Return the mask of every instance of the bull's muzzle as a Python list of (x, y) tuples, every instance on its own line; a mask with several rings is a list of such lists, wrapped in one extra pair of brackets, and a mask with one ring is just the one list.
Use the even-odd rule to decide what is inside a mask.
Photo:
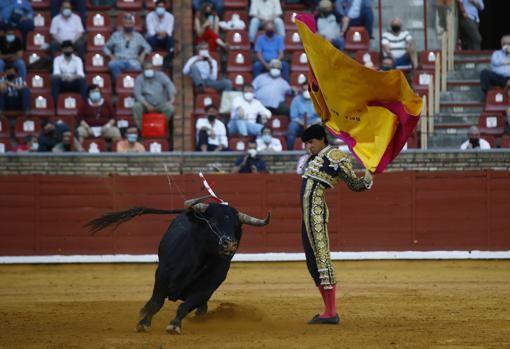
[(231, 239), (224, 239), (221, 244), (222, 253), (228, 256), (232, 256), (236, 253), (238, 246), (238, 242)]

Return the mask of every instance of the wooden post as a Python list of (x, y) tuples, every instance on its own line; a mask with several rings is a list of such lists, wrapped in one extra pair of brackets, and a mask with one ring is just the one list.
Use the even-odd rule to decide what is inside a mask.
[(434, 94), (435, 92), (434, 100), (435, 104), (434, 109), (434, 114), (435, 114), (439, 113), (440, 109), (440, 79), (441, 81), (440, 72), (440, 60), (442, 56), (439, 52), (436, 57), (435, 65), (434, 78)]
[(427, 149), (428, 145), (428, 130), (427, 132), (428, 119), (427, 112), (428, 114), (427, 107), (427, 98), (425, 94), (424, 96), (422, 96), (423, 103), (423, 107), (420, 120), (420, 139), (421, 149)]
[(447, 90), (447, 40), (448, 34), (443, 32), (441, 40), (442, 51), (441, 57), (441, 91), (443, 92)]
[(429, 82), (428, 103), (428, 108), (427, 106), (428, 112), (428, 126), (429, 132), (431, 135), (434, 131), (434, 104), (433, 95), (434, 97), (433, 86), (434, 82), (433, 80)]

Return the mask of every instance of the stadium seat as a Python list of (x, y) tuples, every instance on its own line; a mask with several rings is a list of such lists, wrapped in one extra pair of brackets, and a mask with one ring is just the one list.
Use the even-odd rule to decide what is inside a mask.
[(502, 113), (482, 112), (479, 118), (478, 126), (481, 134), (485, 135), (489, 135), (500, 136), (504, 133), (505, 123), (504, 117)]
[(219, 52), (212, 51), (212, 53), (210, 50), (209, 54), (215, 61), (216, 59), (216, 61), (218, 65), (218, 72), (222, 72), (222, 63), (221, 65), (222, 58)]
[(151, 153), (159, 153), (165, 151), (169, 151), (170, 149), (168, 141), (165, 139), (144, 139), (142, 142), (145, 147), (146, 151), (150, 152)]
[(307, 81), (307, 73), (305, 72), (293, 71), (292, 73), (291, 71), (289, 82), (292, 87), (299, 88), (300, 88), (301, 84)]
[(292, 54), (291, 67), (291, 71), (294, 72), (308, 72), (309, 70), (308, 62), (306, 54), (304, 51), (294, 51)]
[(287, 134), (289, 119), (287, 116), (274, 115), (266, 122), (266, 126), (271, 127), (273, 136), (277, 137), (282, 136), (286, 136)]
[(115, 83), (116, 93), (133, 93), (134, 89), (134, 85), (136, 77), (139, 73), (132, 72), (134, 73), (123, 73), (118, 76)]
[(164, 60), (167, 54), (166, 52), (158, 51), (150, 53), (147, 59), (152, 62), (152, 64), (154, 68), (159, 70), (163, 69), (163, 66)]
[[(148, 10), (153, 10), (155, 8), (157, 0), (146, 0), (145, 3), (145, 8)], [(171, 7), (172, 3), (170, 0), (170, 5)], [(167, 2), (168, 4), (168, 1)]]
[(352, 27), (347, 30), (347, 32), (344, 37), (345, 41), (345, 51), (356, 51), (361, 50), (368, 51), (370, 47), (370, 39), (368, 33), (364, 27)]
[(379, 52), (375, 51), (369, 51), (359, 50), (361, 51), (356, 51), (355, 56), (356, 61), (365, 66), (368, 62), (372, 62), (373, 68), (377, 69), (380, 65)]
[(233, 88), (236, 89), (241, 89), (244, 84), (247, 83), (251, 83), (253, 79), (252, 77), (252, 73), (248, 72), (238, 72), (236, 73), (230, 73), (228, 74), (228, 78), (232, 83)]
[(303, 49), (299, 34), (296, 30), (287, 30), (285, 34), (285, 47), (286, 51), (293, 51), (298, 50), (302, 51)]
[(40, 120), (38, 117), (34, 117), (20, 117), (16, 119), (15, 128), (15, 136), (18, 140), (30, 135), (34, 136), (38, 136), (41, 130), (40, 124)]
[(0, 136), (0, 153), (5, 153), (13, 150), (11, 145), (9, 137)]
[(87, 31), (96, 33), (99, 32), (103, 32), (112, 33), (112, 27), (111, 18), (108, 13), (98, 12), (90, 12), (87, 14), (87, 18), (86, 25)]
[(305, 149), (305, 145), (302, 141), (300, 137), (297, 137), (295, 141), (294, 148), (293, 150), (300, 151)]
[(490, 144), (491, 148), (496, 148), (497, 143), (496, 141), (496, 137), (494, 136), (488, 135), (484, 135), (480, 138), (486, 139), (485, 140)]
[(510, 135), (506, 135), (501, 138), (501, 142), (500, 147), (503, 148), (510, 148)]
[(228, 142), (230, 150), (235, 151), (245, 151), (247, 147), (248, 142), (252, 141), (254, 137), (231, 137)]
[(117, 0), (116, 4), (116, 8), (120, 10), (125, 10), (138, 11), (142, 9), (143, 0)]
[(229, 46), (230, 50), (250, 50), (250, 43), (248, 37), (248, 32), (246, 31), (236, 30), (226, 31), (226, 42)]
[(229, 9), (242, 9), (247, 10), (249, 6), (248, 1), (249, 0), (224, 0), (224, 8), (228, 10)]
[(74, 130), (76, 125), (76, 115), (74, 114), (72, 115), (60, 115), (50, 116), (48, 119), (56, 124), (63, 123), (67, 125), (72, 130)]
[(38, 69), (34, 70), (35, 69), (30, 68), (30, 65), (35, 63), (39, 60), (41, 59), (45, 59), (48, 55), (44, 52), (40, 51), (36, 52), (28, 51), (24, 51), (23, 54), (23, 58), (26, 65), (29, 69), (31, 71), (43, 71), (42, 69)]
[(251, 72), (252, 68), (251, 53), (248, 51), (229, 51), (227, 59), (227, 73), (236, 72)]
[(220, 102), (220, 98), (218, 94), (208, 94), (210, 95), (202, 94), (197, 94), (195, 100), (195, 105), (194, 112), (197, 114), (204, 114), (205, 112), (205, 107), (212, 104), (213, 105), (214, 105), (219, 108)]
[(9, 130), (9, 124), (8, 120), (4, 117), (0, 117), (0, 137), (8, 137), (10, 133)]
[(108, 67), (109, 57), (99, 52), (88, 52), (85, 57), (85, 71), (88, 73), (104, 73), (108, 72)]
[(104, 139), (102, 138), (95, 138), (91, 139), (87, 139), (83, 140), (82, 146), (84, 151), (90, 153), (98, 153), (105, 152), (106, 150), (106, 143)]
[(80, 94), (72, 93), (61, 93), (58, 98), (57, 107), (57, 115), (61, 116), (64, 115), (76, 115), (81, 103), (82, 103), (82, 98)]
[(420, 94), (425, 94), (428, 92), (428, 88), (429, 82), (433, 82), (434, 76), (434, 72), (430, 71), (416, 70), (413, 74), (412, 80), (413, 86), (414, 91), (415, 91)]
[(39, 94), (31, 93), (31, 115), (37, 116), (48, 117), (54, 115), (55, 110), (54, 107), (54, 103), (53, 99), (49, 93), (43, 94)]
[[(132, 115), (132, 113), (128, 115), (127, 114), (121, 115), (117, 115), (116, 122), (116, 126), (120, 129), (125, 129), (130, 126), (134, 126), (135, 124)], [(131, 108), (130, 111), (131, 112)]]
[(434, 70), (437, 56), (439, 53), (439, 51), (430, 50), (426, 50), (419, 53), (419, 63), (420, 69), (427, 70)]
[(225, 22), (227, 22), (231, 20), (234, 14), (240, 15), (239, 16), (240, 20), (241, 20), (245, 23), (246, 27), (245, 26), (246, 31), (248, 29), (249, 21), (249, 17), (247, 11), (235, 10), (230, 10), (225, 12), (223, 17)]
[(295, 17), (297, 14), (297, 12), (295, 11), (285, 11), (284, 14), (284, 22), (286, 30), (295, 30), (297, 27), (295, 23)]
[(279, 139), (282, 146), (282, 150), (284, 151), (288, 150), (287, 145), (287, 143), (286, 136), (280, 136), (276, 137), (276, 136), (274, 137)]
[(36, 93), (40, 94), (51, 93), (51, 85), (50, 74), (47, 72), (29, 72), (26, 79), (27, 85), (31, 92), (32, 93)]
[(26, 50), (28, 51), (41, 52), (45, 51), (47, 47), (50, 43), (50, 38), (48, 33), (42, 32), (29, 32), (27, 36)]
[(509, 101), (507, 93), (503, 89), (497, 88), (493, 88), (487, 92), (485, 103), (485, 111), (493, 112), (496, 111), (505, 111), (509, 106)]
[(92, 32), (87, 34), (86, 43), (87, 49), (89, 53), (92, 52), (103, 52), (103, 49), (110, 36), (110, 34), (106, 32)]
[(87, 9), (93, 11), (104, 11), (111, 10), (113, 6), (109, 5), (94, 5), (91, 0), (88, 0), (87, 3)]
[(34, 10), (48, 10), (50, 7), (50, 0), (31, 0), (30, 3), (30, 4)]
[(117, 96), (116, 109), (116, 113), (118, 118), (125, 115), (132, 116), (132, 108), (135, 102), (135, 99), (130, 92), (125, 94), (118, 94)]
[(95, 74), (87, 74), (86, 77), (86, 82), (89, 87), (91, 84), (95, 84), (101, 87), (103, 93), (106, 94), (112, 94), (112, 87), (110, 75), (105, 73), (99, 73)]
[(51, 16), (49, 12), (36, 11), (33, 18), (35, 30), (37, 32), (49, 32), (49, 30), (51, 22)]

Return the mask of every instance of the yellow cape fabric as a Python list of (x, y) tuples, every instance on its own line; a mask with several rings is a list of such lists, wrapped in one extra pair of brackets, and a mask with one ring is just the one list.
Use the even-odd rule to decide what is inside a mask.
[(319, 35), (312, 32), (304, 22), (296, 20), (297, 27), (310, 65), (320, 88), (318, 91), (311, 91), (314, 108), (321, 118), (326, 127), (335, 133), (346, 132), (356, 141), (353, 151), (367, 169), (374, 172), (395, 133), (397, 125), (397, 116), (386, 108), (377, 106), (366, 106), (370, 102), (401, 102), (407, 113), (418, 118), (422, 109), (422, 99), (412, 91), (402, 72), (396, 70), (381, 72), (366, 68), (337, 49), (328, 41)]

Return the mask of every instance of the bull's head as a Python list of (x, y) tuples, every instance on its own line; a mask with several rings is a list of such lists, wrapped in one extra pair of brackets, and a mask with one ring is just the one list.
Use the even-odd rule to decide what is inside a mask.
[(229, 257), (233, 256), (237, 250), (241, 237), (241, 230), (242, 224), (246, 224), (260, 227), (269, 224), (271, 216), (269, 212), (265, 219), (259, 219), (240, 212), (229, 206), (225, 205), (212, 203), (212, 204), (202, 203), (210, 196), (206, 196), (195, 199), (188, 200), (184, 203), (186, 207), (195, 212), (197, 219), (203, 223), (210, 234), (218, 243), (219, 253)]

